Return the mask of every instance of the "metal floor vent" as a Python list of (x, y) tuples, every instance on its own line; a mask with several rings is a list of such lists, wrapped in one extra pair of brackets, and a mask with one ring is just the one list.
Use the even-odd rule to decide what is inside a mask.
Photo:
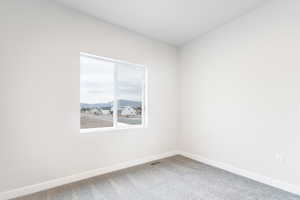
[(150, 163), (151, 166), (157, 165), (161, 163), (158, 161), (156, 162)]

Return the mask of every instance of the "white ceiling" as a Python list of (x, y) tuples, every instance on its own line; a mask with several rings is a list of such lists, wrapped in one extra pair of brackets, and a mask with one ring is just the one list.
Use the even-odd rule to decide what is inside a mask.
[(155, 39), (157, 39), (174, 45), (179, 46), (214, 28), (227, 22), (232, 19), (257, 7), (267, 0), (57, 0), (58, 2), (83, 12), (83, 13), (94, 16), (101, 20), (123, 27), (127, 29)]

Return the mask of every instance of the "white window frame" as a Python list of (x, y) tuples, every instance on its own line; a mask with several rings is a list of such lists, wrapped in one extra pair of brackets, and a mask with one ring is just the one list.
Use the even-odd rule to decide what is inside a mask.
[[(114, 63), (114, 90), (113, 111), (113, 126), (111, 127), (88, 128), (84, 129), (80, 129), (80, 133), (98, 132), (103, 131), (109, 131), (129, 129), (142, 128), (147, 128), (148, 120), (147, 122), (148, 114), (148, 101), (147, 103), (148, 95), (148, 71), (146, 66), (144, 65), (131, 63), (126, 61), (123, 61), (105, 57), (99, 56), (94, 55), (89, 53), (80, 52), (80, 56), (85, 56), (104, 61), (108, 61)], [(118, 93), (117, 86), (117, 74), (118, 70), (116, 68), (116, 64), (124, 64), (129, 65), (135, 67), (143, 68), (144, 70), (144, 79), (142, 95), (142, 124), (140, 125), (133, 125), (123, 126), (121, 127), (117, 125), (118, 113), (118, 102), (117, 100), (118, 96), (117, 91)]]

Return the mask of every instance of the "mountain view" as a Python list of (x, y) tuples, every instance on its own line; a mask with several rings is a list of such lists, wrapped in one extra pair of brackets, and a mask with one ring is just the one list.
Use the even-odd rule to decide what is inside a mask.
[[(80, 107), (83, 108), (105, 108), (112, 107), (113, 102), (108, 102), (106, 103), (89, 104), (85, 103), (80, 103)], [(119, 107), (122, 107), (129, 106), (133, 108), (136, 108), (141, 107), (141, 102), (136, 101), (126, 100), (121, 99), (121, 100), (117, 101), (119, 102)]]

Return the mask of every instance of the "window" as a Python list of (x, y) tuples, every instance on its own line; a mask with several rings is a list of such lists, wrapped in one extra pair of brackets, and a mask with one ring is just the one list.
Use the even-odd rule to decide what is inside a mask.
[(145, 84), (146, 70), (143, 66), (114, 60), (95, 56), (89, 54), (81, 53), (80, 56), (80, 130), (94, 130), (106, 128), (119, 128), (144, 127), (145, 123)]

